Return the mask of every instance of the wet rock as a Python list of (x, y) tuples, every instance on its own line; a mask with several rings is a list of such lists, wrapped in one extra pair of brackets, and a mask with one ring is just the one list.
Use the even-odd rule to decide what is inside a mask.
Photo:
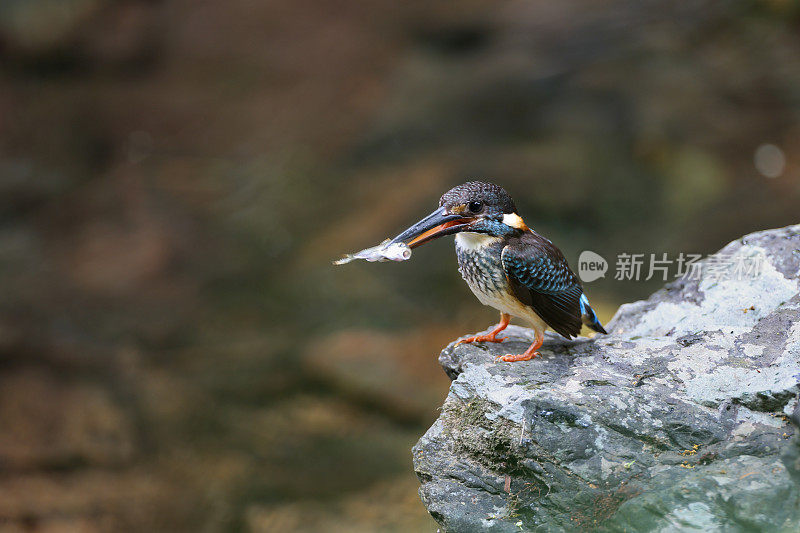
[(8, 470), (21, 471), (37, 468), (68, 469), (83, 465), (120, 467), (128, 463), (135, 455), (136, 447), (134, 427), (129, 415), (107, 391), (100, 387), (84, 383), (62, 383), (48, 372), (32, 370), (20, 370), (3, 374), (0, 392), (0, 420), (5, 428), (0, 436), (0, 465)]
[(62, 531), (87, 532), (116, 531), (176, 531), (176, 522), (187, 521), (185, 486), (169, 480), (169, 476), (159, 475), (156, 469), (109, 470), (89, 468), (84, 470), (63, 471), (58, 475), (34, 472), (24, 472), (14, 476), (4, 476), (0, 481), (0, 521), (3, 531)]
[(396, 418), (406, 421), (421, 421), (427, 425), (437, 414), (436, 407), (446, 390), (448, 380), (437, 372), (433, 372), (435, 364), (429, 357), (419, 357), (415, 354), (430, 353), (431, 342), (438, 338), (440, 346), (457, 335), (445, 328), (428, 328), (420, 332), (402, 336), (367, 330), (349, 330), (336, 333), (310, 345), (304, 358), (305, 367), (311, 375), (348, 397), (365, 404), (377, 407)]
[(267, 505), (261, 504), (250, 505), (244, 513), (248, 532), (265, 533), (279, 531), (290, 531), (300, 533), (315, 533), (323, 531), (329, 533), (407, 532), (432, 533), (437, 531), (436, 524), (424, 510), (414, 492), (416, 481), (409, 471), (400, 476), (390, 478), (384, 482), (373, 484), (357, 492), (343, 494), (340, 498), (324, 502), (313, 501), (309, 502), (298, 501)]
[(228, 411), (228, 433), (224, 442), (225, 448), (253, 450), (252, 454), (259, 460), (253, 466), (258, 472), (242, 482), (242, 491), (255, 495), (267, 493), (299, 495), (305, 498), (336, 498), (349, 491), (359, 490), (382, 479), (409, 471), (403, 462), (415, 438), (415, 431), (390, 424), (378, 416), (370, 415), (342, 401), (309, 395), (291, 397), (265, 408), (234, 410)]
[(494, 355), (522, 350), (532, 338), (528, 330), (512, 326), (509, 340), (501, 345), (449, 345), (439, 358), (445, 370), (454, 379), (438, 420), (413, 448), (422, 501), (436, 520), (448, 531), (592, 530), (603, 531), (660, 531), (690, 528), (711, 531), (795, 531), (800, 523), (800, 476), (796, 430), (788, 421), (797, 411), (800, 376), (800, 296), (798, 292), (800, 225), (753, 234), (728, 245), (704, 265), (723, 258), (732, 266), (743, 260), (760, 266), (744, 276), (704, 267), (697, 279), (676, 282), (643, 301), (622, 306), (607, 328), (611, 334), (590, 340), (568, 341), (549, 335), (538, 359), (520, 364), (494, 364)]

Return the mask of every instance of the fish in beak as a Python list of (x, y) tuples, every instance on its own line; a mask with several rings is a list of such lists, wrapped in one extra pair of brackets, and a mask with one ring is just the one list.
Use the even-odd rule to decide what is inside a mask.
[(415, 248), (427, 242), (440, 237), (457, 233), (466, 230), (471, 224), (477, 220), (476, 217), (471, 217), (447, 212), (445, 207), (441, 207), (410, 227), (394, 238), (391, 242), (407, 244), (409, 248)]

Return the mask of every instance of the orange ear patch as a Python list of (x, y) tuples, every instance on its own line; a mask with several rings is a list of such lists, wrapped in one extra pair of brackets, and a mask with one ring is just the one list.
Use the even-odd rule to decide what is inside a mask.
[(509, 226), (526, 232), (529, 228), (520, 216), (516, 214), (503, 214), (503, 223)]

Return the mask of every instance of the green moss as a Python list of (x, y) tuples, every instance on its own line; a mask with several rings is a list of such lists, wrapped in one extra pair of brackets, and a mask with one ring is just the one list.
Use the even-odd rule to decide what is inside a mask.
[(581, 381), (581, 385), (585, 387), (594, 386), (615, 386), (614, 384), (606, 380), (586, 380), (582, 382)]

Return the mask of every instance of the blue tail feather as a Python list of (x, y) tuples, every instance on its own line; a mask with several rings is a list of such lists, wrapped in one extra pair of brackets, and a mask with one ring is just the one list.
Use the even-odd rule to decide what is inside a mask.
[(592, 330), (600, 333), (607, 334), (607, 332), (599, 321), (594, 311), (590, 305), (584, 293), (580, 298), (581, 321)]

